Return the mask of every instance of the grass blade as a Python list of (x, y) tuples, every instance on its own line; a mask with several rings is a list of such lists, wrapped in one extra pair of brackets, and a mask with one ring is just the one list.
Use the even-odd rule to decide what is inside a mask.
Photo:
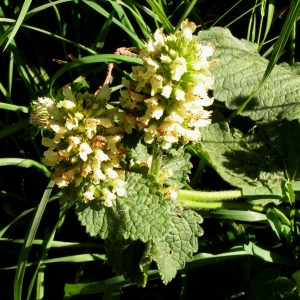
[[(14, 111), (19, 111), (24, 113), (28, 113), (28, 108), (23, 106), (21, 106), (10, 104), (0, 102), (0, 109), (2, 109)], [(1, 86), (1, 82), (0, 84)]]
[(142, 60), (139, 58), (135, 57), (127, 56), (112, 54), (99, 54), (101, 55), (96, 55), (84, 57), (76, 60), (63, 66), (60, 70), (55, 73), (51, 81), (50, 86), (50, 91), (51, 89), (53, 84), (59, 76), (71, 69), (82, 65), (93, 63), (98, 63), (102, 62), (106, 63), (110, 62), (117, 63), (124, 62), (134, 64), (138, 64), (138, 65), (142, 64)]
[(23, 281), (25, 273), (26, 265), (30, 250), (39, 225), (41, 219), (44, 211), (49, 199), (52, 189), (55, 184), (53, 181), (50, 181), (44, 193), (38, 208), (30, 226), (28, 229), (25, 239), (25, 241), (22, 247), (20, 254), (14, 281), (14, 300), (22, 300), (22, 291)]
[(16, 166), (25, 168), (29, 168), (34, 167), (43, 172), (46, 177), (50, 177), (51, 173), (48, 169), (47, 167), (40, 163), (30, 159), (14, 158), (0, 158), (0, 166)]
[(1, 130), (0, 131), (0, 139), (11, 134), (16, 132), (29, 126), (30, 124), (29, 118), (27, 118), (13, 124)]
[(153, 0), (146, 0), (149, 5), (151, 6), (152, 10), (157, 16), (159, 19), (159, 20), (163, 26), (162, 26), (168, 35), (169, 34), (174, 33), (174, 28), (170, 22), (163, 9), (163, 8), (157, 1)]
[[(144, 42), (138, 38), (138, 37), (135, 32), (130, 30), (119, 21), (115, 18), (113, 18), (112, 21), (122, 29), (136, 42), (138, 47), (142, 47), (144, 46)], [(94, 2), (86, 0), (83, 0), (84, 4), (85, 3), (102, 15), (107, 18), (109, 18), (110, 14), (106, 11), (99, 5)]]
[(25, 0), (22, 7), (21, 11), (17, 20), (14, 26), (13, 25), (12, 33), (11, 33), (7, 42), (5, 46), (3, 51), (5, 51), (7, 47), (14, 38), (14, 37), (17, 33), (22, 23), (23, 22), (27, 12), (31, 4), (32, 0)]

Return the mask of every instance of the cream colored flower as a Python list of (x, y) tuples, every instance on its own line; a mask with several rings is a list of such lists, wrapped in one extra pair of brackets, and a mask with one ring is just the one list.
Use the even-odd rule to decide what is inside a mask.
[(106, 188), (105, 188), (101, 190), (102, 194), (102, 196), (103, 197), (99, 198), (105, 201), (104, 205), (108, 207), (112, 207), (113, 205), (112, 206), (113, 200), (117, 199), (116, 198), (116, 195), (110, 191)]
[(88, 154), (92, 153), (93, 151), (89, 145), (86, 143), (84, 142), (80, 144), (79, 149), (79, 154), (80, 158), (84, 161), (87, 161), (87, 158)]

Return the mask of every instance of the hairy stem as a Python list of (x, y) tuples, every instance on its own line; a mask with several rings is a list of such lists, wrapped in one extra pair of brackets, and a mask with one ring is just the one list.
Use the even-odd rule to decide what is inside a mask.
[(209, 201), (213, 201), (228, 200), (236, 198), (241, 198), (243, 193), (239, 190), (224, 191), (210, 192), (197, 191), (183, 190), (179, 190), (178, 193), (178, 197), (180, 201), (182, 200), (187, 201), (198, 202)]
[(221, 209), (225, 209), (246, 210), (244, 211), (249, 210), (258, 212), (262, 212), (266, 209), (264, 207), (256, 205), (251, 205), (253, 204), (248, 203), (221, 201), (215, 202), (217, 201), (211, 202), (197, 202), (189, 200), (184, 199), (180, 199), (180, 203), (181, 202), (183, 206), (193, 209), (212, 210)]

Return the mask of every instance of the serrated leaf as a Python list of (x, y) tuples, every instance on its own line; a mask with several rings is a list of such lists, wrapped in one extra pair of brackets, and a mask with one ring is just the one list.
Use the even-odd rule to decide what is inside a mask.
[(147, 270), (143, 270), (140, 262), (147, 251), (147, 245), (139, 240), (135, 241), (129, 240), (131, 239), (113, 242), (107, 239), (105, 241), (105, 248), (107, 252), (107, 264), (113, 266), (113, 271), (118, 275), (123, 275), (125, 279), (139, 286), (145, 286), (147, 281)]
[(108, 264), (113, 266), (113, 270), (118, 274), (122, 274), (126, 279), (135, 284), (145, 286), (147, 279), (147, 275), (148, 267), (152, 261), (155, 261), (162, 279), (165, 284), (172, 280), (176, 275), (177, 271), (185, 267), (186, 262), (193, 261), (193, 253), (198, 250), (198, 237), (203, 234), (203, 230), (199, 225), (203, 220), (200, 215), (191, 210), (186, 210), (171, 201), (169, 213), (170, 217), (169, 231), (163, 236), (154, 238), (145, 243), (138, 241), (127, 240), (113, 241), (105, 240), (106, 248), (107, 252)]
[[(214, 90), (214, 97), (220, 101), (224, 101), (229, 109), (237, 109), (250, 95), (258, 86), (267, 67), (268, 61), (260, 56), (255, 50), (256, 46), (244, 40), (239, 40), (232, 36), (229, 30), (217, 27), (208, 30), (199, 32), (199, 39), (204, 43), (214, 44), (215, 48), (213, 58), (217, 58), (218, 62), (211, 70), (215, 77)], [(300, 77), (292, 71), (280, 66), (275, 66), (273, 70), (261, 88), (250, 101), (240, 115), (248, 116), (254, 120), (277, 118), (286, 118), (290, 120), (300, 118), (300, 104), (298, 100), (300, 95), (299, 84), (300, 86)]]
[(284, 299), (289, 300), (298, 300), (299, 296), (293, 292), (296, 287), (295, 283), (291, 280), (284, 277), (280, 277), (280, 273), (279, 269), (275, 268), (270, 268), (265, 270), (264, 270), (257, 275), (251, 282), (248, 289), (248, 295), (247, 300), (263, 300), (267, 299), (274, 300)]
[(198, 147), (199, 155), (219, 173), (221, 177), (232, 185), (242, 189), (243, 195), (252, 197), (256, 195), (266, 195), (271, 198), (278, 198), (283, 197), (282, 182), (299, 180), (300, 175), (300, 169), (299, 160), (300, 146), (298, 142), (300, 138), (300, 130), (299, 125), (295, 122), (289, 122), (285, 120), (281, 123), (275, 120), (268, 122), (264, 122), (258, 123), (258, 132), (255, 134), (242, 135), (239, 131), (231, 132), (228, 125), (217, 112), (213, 115), (214, 123), (207, 127), (201, 130), (203, 136), (202, 140), (195, 149)]
[(170, 217), (167, 213), (168, 206), (167, 202), (159, 191), (160, 186), (155, 181), (153, 176), (146, 174), (140, 174), (131, 172), (127, 172), (126, 178), (127, 186), (127, 195), (123, 197), (118, 197), (113, 202), (113, 207), (108, 207), (104, 206), (104, 201), (96, 199), (87, 203), (80, 201), (77, 204), (76, 212), (81, 223), (90, 235), (94, 236), (98, 235), (104, 239), (108, 238), (113, 241), (129, 238), (133, 240), (139, 239), (145, 242), (156, 237), (164, 236), (169, 230)]
[(183, 208), (176, 205), (171, 213), (172, 219), (170, 229), (165, 238), (156, 238), (153, 242), (153, 247), (151, 252), (153, 260), (155, 261), (158, 267), (163, 283), (167, 284), (170, 281), (176, 276), (177, 271), (185, 267), (186, 262), (192, 261), (194, 252), (198, 251), (198, 237), (203, 234), (202, 228), (199, 225), (203, 220), (201, 216), (191, 210), (183, 210)]
[(164, 184), (168, 185), (172, 186), (170, 185), (176, 184), (178, 188), (183, 188), (184, 184), (189, 177), (188, 176), (192, 167), (192, 165), (190, 161), (190, 155), (184, 151), (184, 147), (180, 147), (179, 149), (174, 149), (176, 148), (171, 149), (168, 154), (163, 156), (162, 163), (162, 169), (172, 169), (174, 172), (172, 176), (168, 178), (167, 179), (164, 183)]

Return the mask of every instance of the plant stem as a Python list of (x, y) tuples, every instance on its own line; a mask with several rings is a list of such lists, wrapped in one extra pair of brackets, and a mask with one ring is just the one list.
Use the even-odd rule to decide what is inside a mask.
[(159, 173), (161, 168), (162, 158), (162, 154), (157, 144), (158, 143), (154, 143), (153, 145), (152, 154), (152, 161), (150, 170), (150, 174), (157, 176), (159, 176)]
[(212, 192), (195, 191), (185, 190), (179, 190), (178, 192), (178, 196), (180, 201), (189, 201), (198, 203), (199, 202), (211, 201), (228, 200), (236, 198), (241, 198), (243, 193), (239, 190), (222, 191)]
[(242, 210), (246, 211), (249, 210), (258, 212), (262, 212), (266, 209), (264, 207), (256, 205), (253, 205), (249, 203), (235, 202), (220, 201), (216, 202), (217, 201), (211, 202), (197, 202), (189, 200), (184, 199), (180, 199), (181, 204), (186, 207), (194, 209), (210, 210), (223, 209), (227, 209)]

